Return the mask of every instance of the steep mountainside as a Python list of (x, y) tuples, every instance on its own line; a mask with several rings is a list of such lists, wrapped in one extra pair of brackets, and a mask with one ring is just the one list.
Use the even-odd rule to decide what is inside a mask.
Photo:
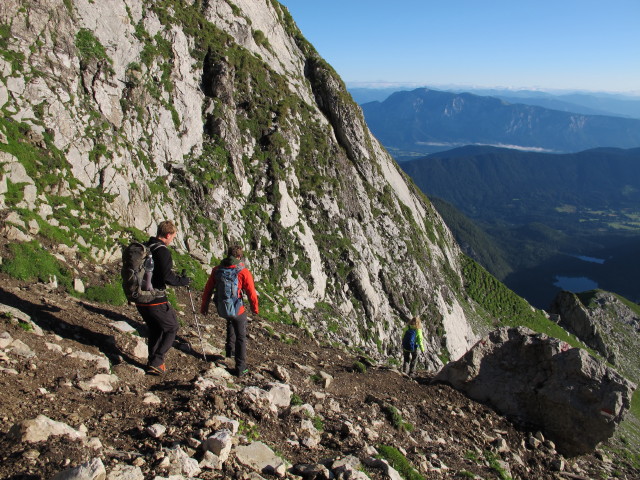
[(379, 355), (395, 350), (400, 326), (408, 316), (423, 313), (429, 326), (429, 354), (433, 367), (440, 364), (439, 356), (460, 356), (475, 339), (469, 320), (478, 316), (462, 290), (460, 251), (432, 206), (402, 173), (366, 127), (360, 108), (352, 101), (341, 80), (304, 39), (286, 10), (275, 0), (238, 0), (230, 2), (43, 0), (7, 0), (0, 4), (0, 104), (5, 115), (1, 118), (2, 206), (11, 211), (5, 231), (12, 242), (43, 238), (72, 274), (78, 262), (118, 262), (121, 244), (131, 235), (143, 238), (164, 218), (175, 218), (179, 225), (178, 249), (190, 257), (183, 259), (202, 287), (204, 273), (196, 258), (206, 269), (220, 259), (229, 241), (241, 241), (247, 247), (265, 312), (281, 320), (305, 323), (310, 329), (331, 330), (339, 341), (357, 344)]
[(640, 120), (614, 117), (568, 113), (525, 104), (511, 104), (497, 98), (480, 96), (467, 93), (460, 94), (423, 89), (395, 93), (382, 102), (363, 103), (362, 108), (367, 122), (373, 133), (388, 149), (398, 156), (419, 152), (428, 153), (466, 145), (489, 145), (555, 152), (574, 152), (599, 147), (634, 148), (640, 146)]

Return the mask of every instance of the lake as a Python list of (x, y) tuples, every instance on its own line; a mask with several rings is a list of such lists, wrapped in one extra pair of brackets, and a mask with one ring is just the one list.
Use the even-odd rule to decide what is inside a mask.
[(580, 292), (597, 289), (599, 285), (594, 281), (586, 277), (575, 277), (555, 276), (556, 281), (552, 284), (564, 290), (575, 292)]

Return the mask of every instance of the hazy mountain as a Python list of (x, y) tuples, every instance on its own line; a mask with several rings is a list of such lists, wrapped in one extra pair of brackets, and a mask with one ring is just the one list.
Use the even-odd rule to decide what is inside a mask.
[[(452, 93), (469, 93), (481, 96), (489, 96), (496, 97), (511, 103), (518, 103), (538, 106), (555, 110), (590, 115), (598, 115), (617, 116), (640, 119), (640, 96), (598, 92), (579, 92), (563, 93), (534, 90), (463, 88), (458, 87), (444, 88), (436, 87), (432, 90), (446, 91)], [(382, 102), (395, 92), (414, 90), (418, 86), (393, 86), (377, 88), (347, 85), (349, 91), (357, 103), (362, 104), (377, 101)]]
[(484, 97), (466, 93), (460, 94), (423, 89), (417, 89), (409, 92), (396, 92), (382, 102), (372, 102), (362, 105), (366, 120), (373, 133), (393, 153), (399, 156), (408, 152), (432, 152), (463, 145), (490, 145), (524, 149), (560, 152), (573, 152), (603, 146), (630, 148), (640, 146), (640, 120), (614, 117), (575, 114), (528, 105), (509, 103), (494, 97)]

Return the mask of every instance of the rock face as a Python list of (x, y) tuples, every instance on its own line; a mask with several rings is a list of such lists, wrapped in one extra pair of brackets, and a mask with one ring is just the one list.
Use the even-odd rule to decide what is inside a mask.
[(523, 327), (498, 329), (482, 339), (460, 359), (445, 366), (435, 378), (449, 384), (476, 400), (490, 403), (499, 411), (524, 423), (538, 426), (557, 445), (558, 450), (568, 455), (575, 455), (592, 451), (597, 444), (609, 438), (629, 408), (635, 385), (625, 379), (583, 350), (574, 348), (563, 342), (532, 331)]
[(564, 328), (578, 337), (587, 345), (597, 351), (611, 363), (628, 378), (636, 382), (640, 380), (640, 366), (638, 360), (640, 353), (640, 340), (637, 335), (640, 330), (640, 315), (634, 311), (617, 296), (609, 292), (596, 290), (577, 294), (566, 291), (559, 292), (551, 306), (550, 312), (560, 316), (560, 325)]
[(230, 2), (172, 2), (56, 0), (5, 0), (0, 3), (0, 23), (4, 26), (0, 59), (0, 105), (6, 115), (0, 120), (0, 205), (34, 213), (39, 221), (19, 216), (3, 230), (16, 241), (29, 241), (39, 225), (48, 225), (44, 235), (65, 241), (63, 256), (72, 270), (83, 252), (98, 263), (117, 262), (124, 230), (153, 232), (158, 221), (173, 217), (180, 227), (175, 247), (202, 262), (205, 269), (222, 257), (229, 242), (238, 241), (246, 245), (259, 290), (268, 291), (274, 314), (289, 316), (330, 306), (317, 312), (308, 329), (327, 331), (329, 323), (341, 326), (335, 338), (380, 354), (397, 353), (401, 326), (407, 317), (428, 310), (426, 321), (439, 336), (428, 336), (429, 363), (436, 368), (443, 349), (450, 358), (459, 358), (477, 338), (466, 319), (471, 311), (461, 290), (460, 251), (432, 205), (405, 176), (367, 128), (361, 112), (334, 71), (304, 39), (285, 8), (271, 0), (245, 0)]

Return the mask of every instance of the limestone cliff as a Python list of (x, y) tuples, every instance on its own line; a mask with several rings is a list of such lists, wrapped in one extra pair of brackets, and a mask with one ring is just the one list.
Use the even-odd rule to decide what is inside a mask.
[(635, 382), (640, 381), (640, 366), (638, 362), (638, 355), (640, 351), (640, 341), (637, 336), (640, 329), (640, 307), (625, 299), (615, 294), (600, 290), (594, 290), (576, 294), (571, 292), (563, 291), (557, 294), (551, 307), (551, 312), (560, 316), (560, 325), (583, 341), (587, 345), (595, 350), (611, 363), (624, 375)]
[(5, 220), (4, 233), (11, 242), (43, 237), (58, 246), (53, 249), (75, 270), (81, 262), (105, 263), (118, 261), (121, 243), (132, 233), (153, 232), (157, 221), (172, 217), (180, 226), (177, 247), (200, 261), (206, 269), (222, 257), (228, 241), (239, 241), (246, 245), (266, 312), (289, 316), (313, 330), (325, 331), (334, 340), (362, 346), (370, 352), (385, 354), (397, 351), (400, 327), (409, 315), (423, 314), (428, 331), (430, 364), (435, 367), (443, 353), (457, 359), (476, 338), (468, 319), (477, 316), (475, 304), (466, 296), (461, 270), (461, 253), (431, 204), (406, 177), (370, 132), (340, 78), (304, 39), (286, 9), (274, 0), (197, 1), (161, 0), (3, 0), (0, 7), (0, 160), (3, 170), (0, 191)]

